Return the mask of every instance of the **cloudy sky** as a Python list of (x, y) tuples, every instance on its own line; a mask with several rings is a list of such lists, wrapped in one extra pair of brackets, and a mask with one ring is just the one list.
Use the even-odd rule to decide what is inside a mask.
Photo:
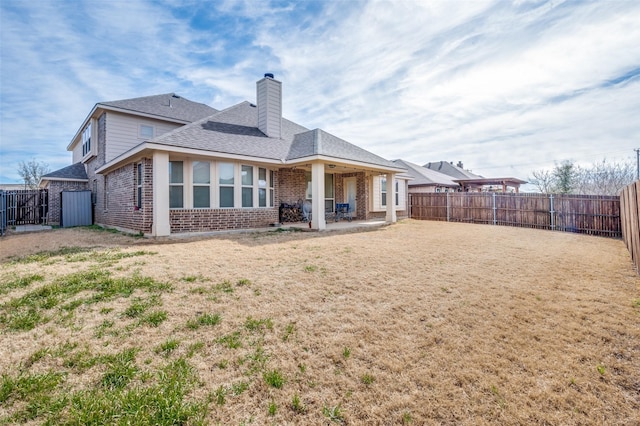
[(0, 183), (21, 182), (16, 172), (17, 163), (34, 159), (48, 163), (52, 171), (70, 164), (72, 155), (65, 148), (92, 107), (98, 102), (172, 92), (221, 110), (243, 100), (255, 102), (255, 83), (267, 71), (283, 82), (284, 116), (309, 128), (318, 127), (388, 159), (401, 158), (421, 165), (433, 161), (462, 161), (467, 169), (486, 177), (511, 176), (527, 179), (532, 170), (552, 168), (554, 163), (570, 159), (586, 166), (605, 158), (610, 161), (635, 160), (634, 148), (640, 148), (640, 0), (559, 1), (490, 1), (420, 0), (370, 1), (348, 0), (267, 1), (129, 0), (94, 1), (0, 0)]

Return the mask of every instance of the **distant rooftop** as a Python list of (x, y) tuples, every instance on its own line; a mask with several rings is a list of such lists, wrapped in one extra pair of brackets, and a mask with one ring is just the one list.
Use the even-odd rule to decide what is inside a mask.
[(442, 161), (437, 162), (431, 162), (424, 165), (423, 167), (448, 175), (456, 179), (478, 179), (483, 177), (463, 169), (462, 163), (458, 161), (458, 165), (454, 165), (452, 162)]

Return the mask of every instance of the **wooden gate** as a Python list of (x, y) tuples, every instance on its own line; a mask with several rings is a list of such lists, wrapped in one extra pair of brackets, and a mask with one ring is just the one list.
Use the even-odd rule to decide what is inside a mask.
[(3, 234), (7, 226), (35, 224), (45, 224), (48, 208), (48, 192), (45, 188), (35, 190), (22, 190), (0, 191), (0, 227)]

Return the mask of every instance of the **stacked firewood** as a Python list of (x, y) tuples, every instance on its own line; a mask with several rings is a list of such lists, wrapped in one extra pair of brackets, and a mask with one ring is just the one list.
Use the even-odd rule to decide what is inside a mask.
[(303, 220), (303, 217), (301, 205), (297, 204), (293, 204), (281, 203), (279, 211), (280, 221), (281, 223), (288, 222), (299, 222)]

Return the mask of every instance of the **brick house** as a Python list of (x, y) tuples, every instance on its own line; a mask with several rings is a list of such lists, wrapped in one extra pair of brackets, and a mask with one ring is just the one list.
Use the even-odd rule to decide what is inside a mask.
[[(319, 129), (311, 130), (282, 117), (282, 84), (269, 74), (257, 82), (257, 104), (245, 101), (220, 111), (172, 94), (161, 95), (96, 104), (82, 124), (67, 149), (73, 152), (73, 165), (42, 177), (40, 186), (50, 188), (50, 198), (67, 188), (91, 190), (95, 224), (155, 236), (165, 236), (176, 233), (258, 228), (279, 222), (279, 205), (309, 200), (313, 212), (333, 213), (337, 203), (349, 203), (356, 221), (382, 217), (390, 223), (408, 215), (407, 177), (405, 168)], [(326, 229), (325, 214), (312, 214), (311, 227), (318, 230)], [(52, 212), (49, 223), (55, 223), (57, 216)]]

